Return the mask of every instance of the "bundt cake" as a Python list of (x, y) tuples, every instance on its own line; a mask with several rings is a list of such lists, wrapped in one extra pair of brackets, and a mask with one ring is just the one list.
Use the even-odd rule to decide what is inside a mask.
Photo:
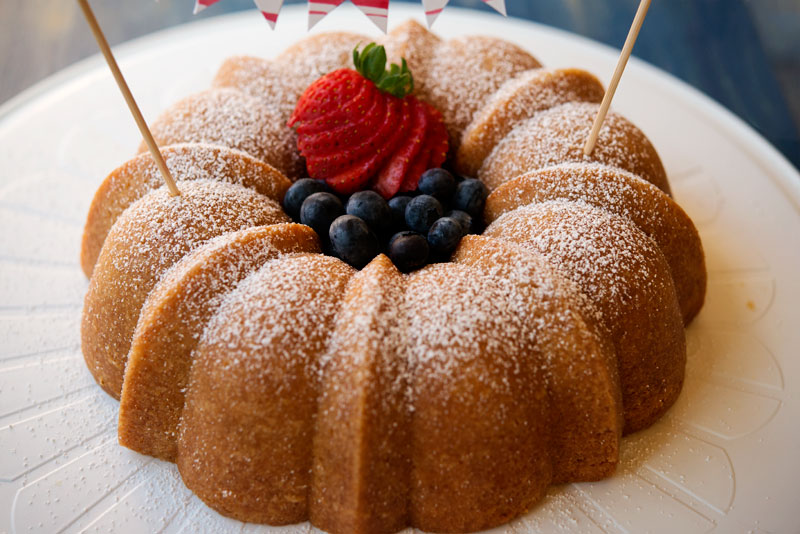
[(682, 387), (686, 353), (683, 329), (703, 305), (706, 276), (702, 246), (691, 220), (672, 199), (665, 171), (654, 148), (640, 130), (614, 112), (606, 120), (591, 157), (581, 151), (603, 91), (595, 77), (580, 70), (546, 70), (522, 48), (492, 37), (441, 39), (412, 20), (382, 39), (389, 58), (404, 58), (414, 75), (416, 98), (439, 109), (450, 140), (449, 166), (481, 179), (488, 190), (480, 235), (465, 235), (450, 259), (404, 274), (382, 253), (359, 271), (327, 253), (327, 237), (292, 221), (279, 204), (292, 183), (304, 174), (295, 132), (286, 125), (305, 88), (321, 75), (350, 65), (353, 49), (369, 39), (351, 33), (321, 34), (300, 41), (273, 61), (239, 56), (225, 61), (210, 89), (177, 103), (152, 125), (182, 195), (170, 197), (149, 154), (140, 154), (111, 173), (101, 185), (89, 210), (80, 261), (90, 281), (82, 316), (82, 348), (89, 369), (102, 388), (120, 401), (119, 440), (124, 447), (176, 463), (186, 485), (215, 511), (243, 521), (280, 525), (306, 521), (333, 533), (393, 532), (409, 526), (435, 532), (466, 532), (500, 525), (531, 509), (551, 484), (602, 479), (614, 473), (622, 434), (648, 427), (670, 407)]

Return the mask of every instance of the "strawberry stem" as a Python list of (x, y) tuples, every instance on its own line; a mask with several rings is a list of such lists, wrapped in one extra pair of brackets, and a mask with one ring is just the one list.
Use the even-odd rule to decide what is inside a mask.
[(357, 46), (353, 51), (353, 61), (357, 71), (375, 84), (378, 89), (399, 98), (403, 97), (412, 92), (414, 88), (413, 77), (403, 57), (401, 65), (391, 64), (387, 72), (386, 68), (387, 56), (384, 46), (370, 43), (360, 52)]

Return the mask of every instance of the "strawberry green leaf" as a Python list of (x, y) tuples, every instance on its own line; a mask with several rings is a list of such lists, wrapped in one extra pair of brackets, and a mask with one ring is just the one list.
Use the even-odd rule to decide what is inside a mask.
[(404, 58), (400, 66), (391, 63), (387, 72), (386, 67), (387, 56), (384, 46), (369, 42), (360, 52), (357, 46), (353, 52), (353, 60), (356, 70), (363, 76), (374, 83), (378, 89), (399, 98), (411, 93), (414, 87), (413, 77)]

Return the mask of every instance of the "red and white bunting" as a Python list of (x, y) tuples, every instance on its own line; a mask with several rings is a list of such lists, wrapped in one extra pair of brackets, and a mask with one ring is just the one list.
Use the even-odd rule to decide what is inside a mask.
[(220, 0), (195, 0), (194, 15), (202, 11), (208, 7), (218, 2)]
[[(351, 0), (370, 20), (384, 32), (387, 32), (388, 12), (390, 0)], [(310, 29), (314, 26), (336, 7), (346, 0), (308, 0), (308, 28)], [(270, 25), (274, 29), (283, 0), (253, 0), (256, 5)], [(422, 0), (423, 7), (426, 17), (429, 28), (447, 4), (449, 0)], [(505, 0), (481, 0), (486, 4), (490, 6), (502, 14), (506, 16)], [(196, 14), (220, 0), (195, 0), (194, 13)]]
[[(387, 31), (389, 0), (351, 0), (370, 20), (384, 32)], [(344, 2), (344, 0), (309, 0), (308, 5), (309, 9), (308, 14), (308, 28), (310, 29), (329, 13), (336, 7)]]
[[(429, 29), (447, 4), (449, 0), (422, 0), (423, 8), (424, 9)], [(485, 3), (503, 15), (506, 16), (505, 0), (481, 0)]]
[[(283, 0), (253, 0), (256, 6), (270, 25), (274, 30), (278, 15), (283, 3)], [(195, 0), (194, 13), (195, 15), (208, 7), (216, 3), (221, 0)]]
[(365, 15), (385, 33), (387, 30), (388, 18), (389, 0), (351, 0)]
[(343, 0), (309, 0), (308, 5), (308, 29), (310, 29), (319, 22), (322, 18), (339, 5), (345, 1)]
[(278, 15), (283, 3), (283, 0), (254, 0), (255, 4), (269, 24), (272, 29), (274, 30)]

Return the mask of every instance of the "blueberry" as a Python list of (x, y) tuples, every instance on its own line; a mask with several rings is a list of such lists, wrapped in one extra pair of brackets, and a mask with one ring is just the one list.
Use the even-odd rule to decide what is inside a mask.
[(409, 272), (422, 266), (427, 262), (429, 251), (429, 247), (426, 239), (422, 235), (412, 231), (404, 231), (395, 234), (390, 240), (388, 249), (389, 257), (398, 269), (403, 272)]
[(431, 254), (440, 259), (447, 259), (456, 248), (463, 235), (462, 233), (463, 229), (461, 224), (457, 220), (447, 217), (443, 217), (434, 222), (427, 235), (427, 240), (430, 248)]
[(467, 213), (463, 211), (457, 210), (451, 210), (446, 213), (445, 216), (453, 219), (460, 223), (462, 230), (462, 236), (470, 233), (472, 226), (472, 217)]
[(453, 209), (463, 211), (475, 218), (481, 217), (484, 207), (486, 198), (488, 195), (488, 191), (484, 184), (479, 180), (471, 178), (467, 178), (458, 184), (452, 202)]
[(338, 217), (344, 214), (344, 208), (339, 198), (333, 194), (325, 192), (318, 192), (312, 194), (306, 198), (302, 204), (300, 211), (300, 222), (314, 229), (321, 238), (327, 238), (331, 223)]
[(408, 204), (405, 211), (405, 221), (408, 228), (421, 234), (426, 235), (434, 221), (442, 216), (442, 207), (438, 200), (429, 195), (424, 194), (413, 198)]
[(350, 196), (346, 205), (346, 213), (358, 217), (364, 221), (372, 231), (379, 235), (383, 235), (389, 232), (392, 222), (392, 213), (389, 206), (382, 196), (373, 191), (359, 191)]
[(452, 174), (446, 170), (441, 168), (433, 168), (426, 171), (422, 174), (418, 184), (418, 190), (424, 194), (433, 196), (442, 201), (450, 198), (456, 190), (456, 180)]
[(301, 207), (306, 198), (312, 194), (319, 192), (330, 192), (329, 186), (323, 181), (310, 178), (302, 178), (290, 186), (285, 195), (283, 201), (283, 205), (286, 212), (292, 219), (296, 221), (300, 220), (300, 213)]
[(342, 215), (335, 219), (330, 226), (329, 236), (333, 253), (345, 262), (358, 269), (362, 268), (378, 254), (378, 244), (376, 236), (371, 232), (367, 224), (361, 218), (351, 215)]
[(408, 204), (413, 198), (409, 196), (395, 196), (389, 200), (388, 205), (391, 211), (392, 221), (392, 229), (398, 231), (406, 228), (405, 221), (405, 211)]

